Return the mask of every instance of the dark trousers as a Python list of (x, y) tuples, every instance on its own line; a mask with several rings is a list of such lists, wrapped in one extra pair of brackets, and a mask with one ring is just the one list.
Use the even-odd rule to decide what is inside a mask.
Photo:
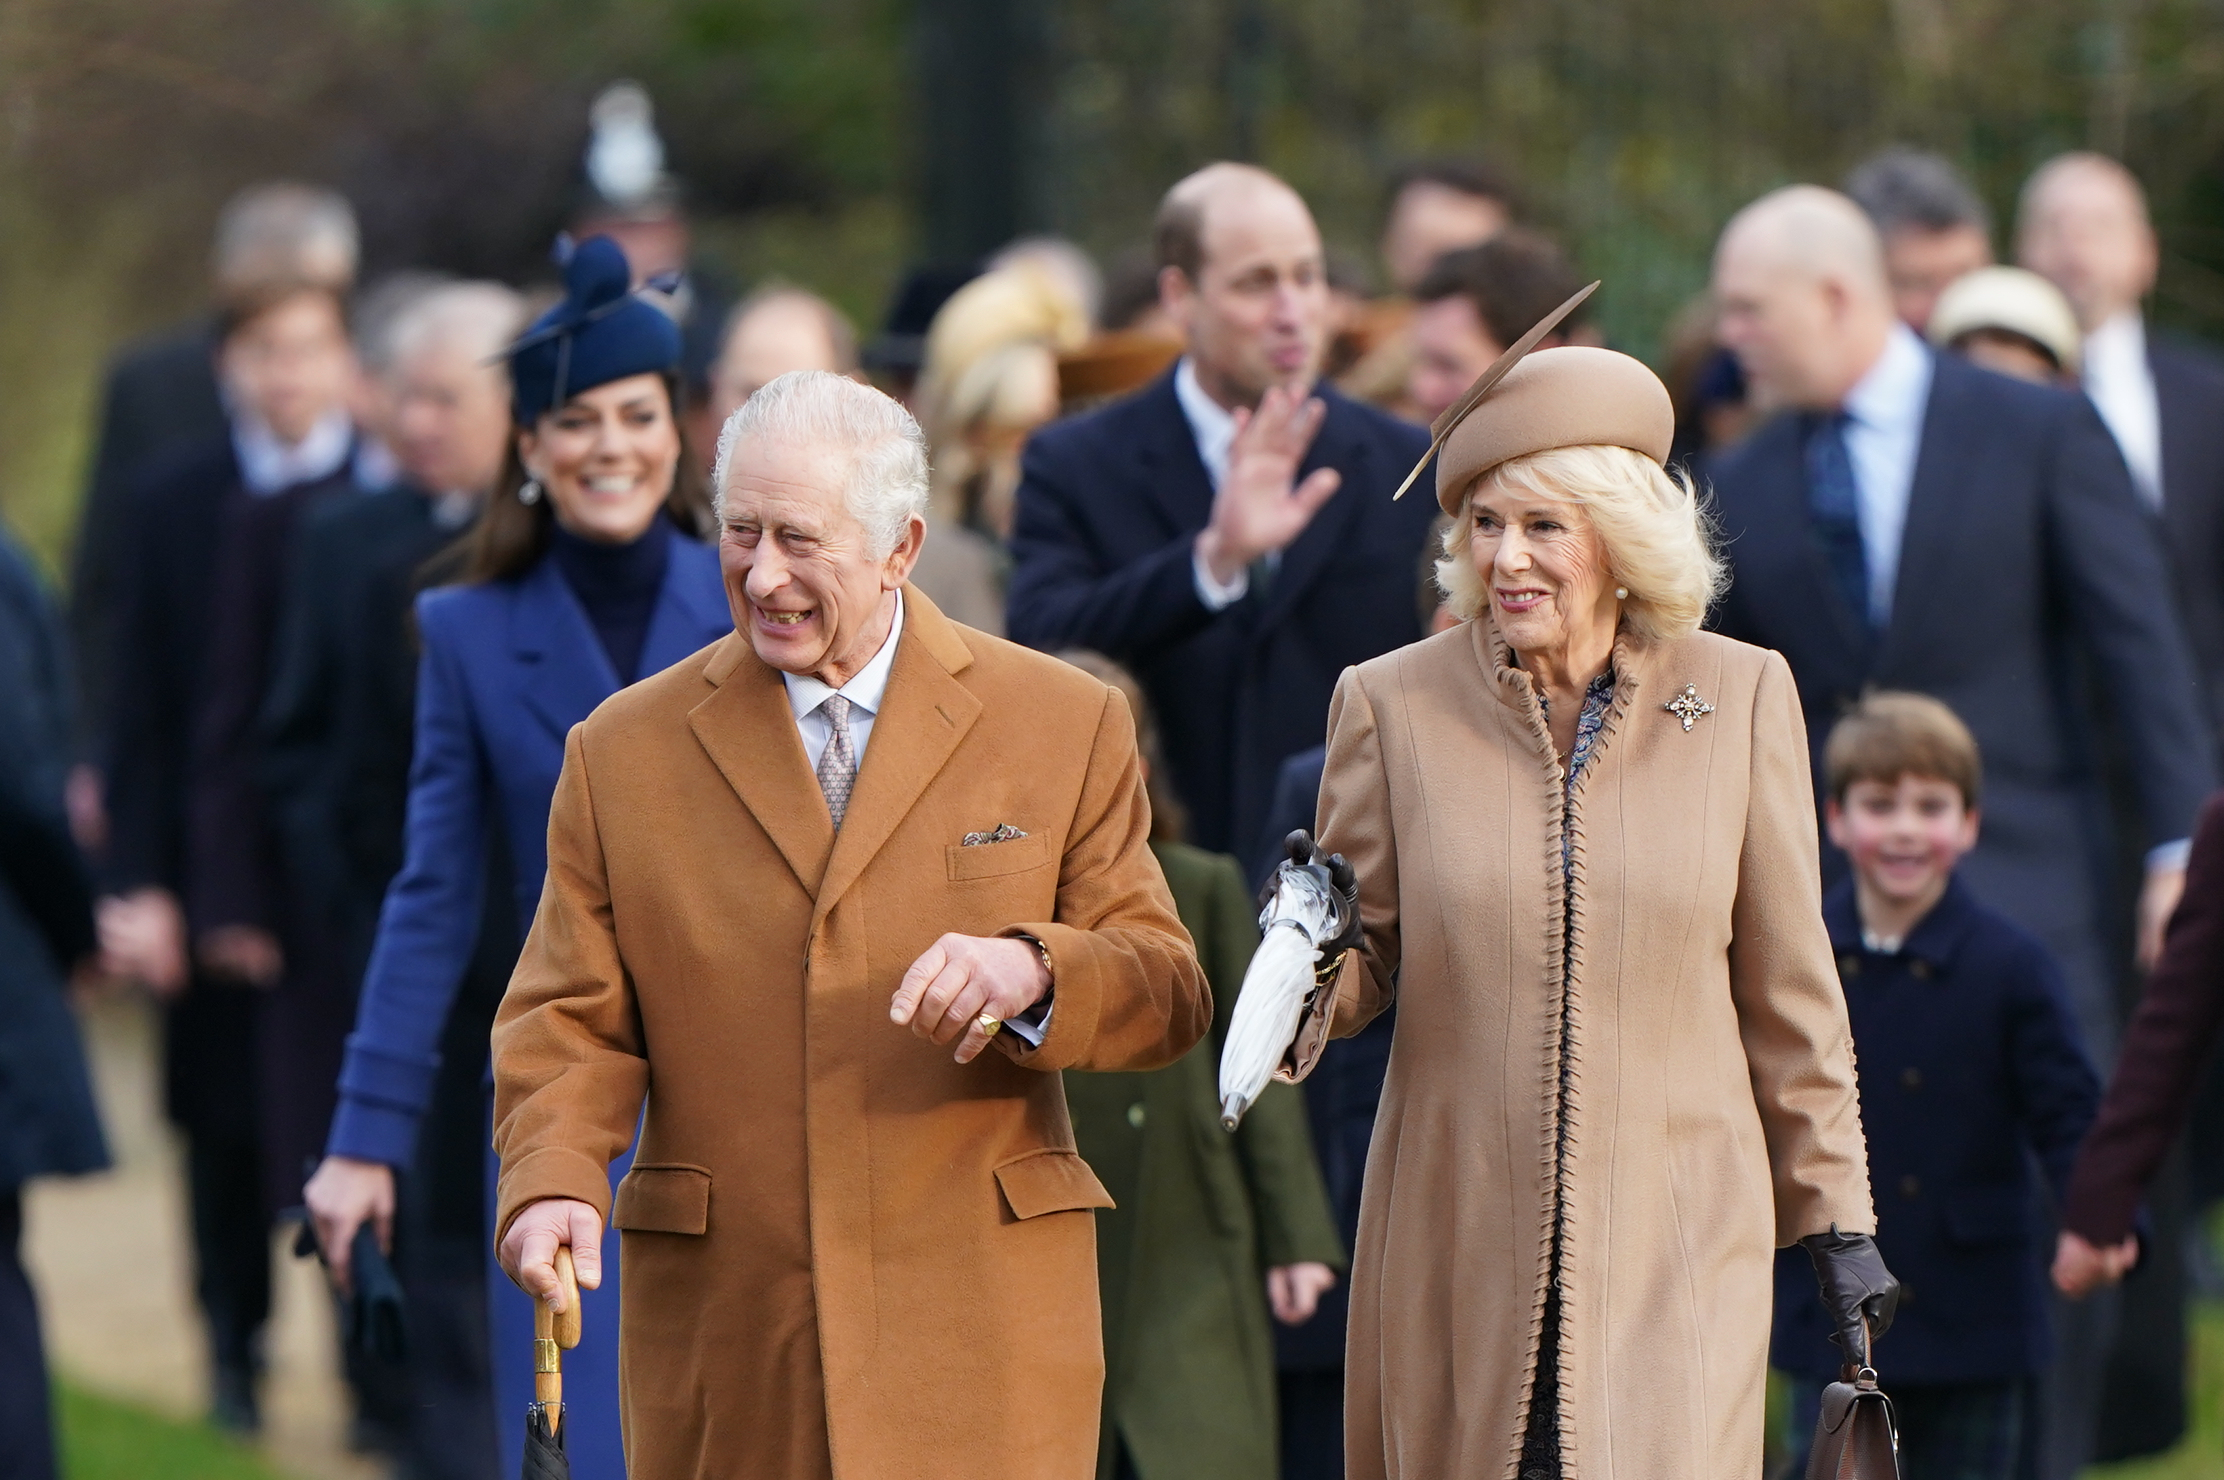
[(1342, 1480), (1344, 1473), (1344, 1372), (1341, 1368), (1322, 1371), (1281, 1370), (1277, 1373), (1281, 1470), (1282, 1480)]
[[(1898, 1427), (1901, 1480), (2014, 1480), (2024, 1413), (2025, 1379), (1996, 1382), (1930, 1385), (1890, 1385), (1889, 1390)], [(1795, 1452), (1788, 1474), (1803, 1475), (1818, 1415), (1822, 1384), (1795, 1378), (1790, 1388), (1792, 1436)]]
[(51, 1400), (35, 1295), (20, 1261), (21, 1214), (20, 1189), (0, 1189), (0, 1480), (53, 1480), (57, 1473), (51, 1414)]
[(261, 1337), (271, 1309), (270, 1222), (265, 1203), (261, 1162), (253, 1135), (232, 1136), (214, 1127), (187, 1130), (187, 1173), (196, 1266), (196, 1294), (207, 1322), (212, 1360), (221, 1375), (249, 1378), (261, 1369)]

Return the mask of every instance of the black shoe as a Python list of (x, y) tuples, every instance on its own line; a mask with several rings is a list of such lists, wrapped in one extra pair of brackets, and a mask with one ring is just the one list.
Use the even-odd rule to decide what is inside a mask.
[(259, 1432), (260, 1418), (253, 1373), (240, 1369), (221, 1366), (216, 1372), (209, 1422), (217, 1429), (240, 1437), (252, 1437)]

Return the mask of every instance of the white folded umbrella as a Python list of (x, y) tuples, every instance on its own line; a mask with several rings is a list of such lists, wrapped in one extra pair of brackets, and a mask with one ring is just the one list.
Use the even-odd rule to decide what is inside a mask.
[(1232, 1131), (1258, 1098), (1291, 1047), (1312, 991), (1322, 945), (1337, 933), (1337, 906), (1323, 868), (1286, 862), (1277, 869), (1273, 890), (1260, 914), (1262, 940), (1245, 973), (1222, 1054), (1219, 1081), (1224, 1126)]

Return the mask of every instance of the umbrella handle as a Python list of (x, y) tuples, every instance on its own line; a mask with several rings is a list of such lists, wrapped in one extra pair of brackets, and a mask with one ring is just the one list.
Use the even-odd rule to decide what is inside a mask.
[(566, 1309), (561, 1315), (554, 1312), (547, 1301), (535, 1299), (535, 1399), (546, 1409), (551, 1434), (557, 1431), (561, 1419), (562, 1385), (560, 1350), (577, 1347), (582, 1335), (581, 1300), (570, 1247), (558, 1246), (553, 1263), (565, 1297)]

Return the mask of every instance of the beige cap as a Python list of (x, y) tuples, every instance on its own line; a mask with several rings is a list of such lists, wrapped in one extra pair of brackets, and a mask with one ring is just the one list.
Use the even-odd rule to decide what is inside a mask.
[(1940, 296), (1926, 330), (1931, 343), (1945, 349), (1963, 335), (1980, 330), (2007, 331), (2028, 338), (2049, 352), (2063, 370), (2075, 374), (2080, 365), (2081, 335), (2070, 303), (2058, 288), (2042, 276), (2020, 268), (1997, 266), (1976, 269), (1955, 280)]
[(1676, 426), (1671, 398), (1660, 378), (1642, 362), (1625, 354), (1596, 347), (1562, 346), (1531, 352), (1514, 365), (1448, 434), (1439, 453), (1437, 476), (1438, 501), (1446, 513), (1456, 515), (1461, 497), (1476, 478), (1510, 459), (1557, 448), (1594, 445), (1623, 447), (1665, 465)]

